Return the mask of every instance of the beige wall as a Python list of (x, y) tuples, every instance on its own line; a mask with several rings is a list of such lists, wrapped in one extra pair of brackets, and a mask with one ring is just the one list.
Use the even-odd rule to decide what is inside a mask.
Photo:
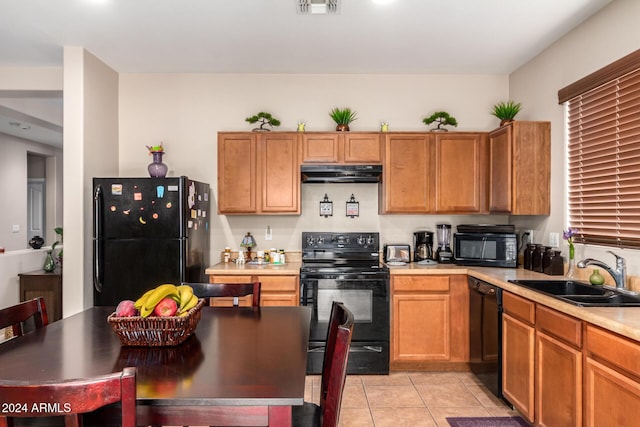
[[(558, 104), (557, 91), (563, 87), (640, 48), (640, 27), (637, 20), (640, 15), (640, 2), (636, 0), (615, 0), (586, 22), (568, 34), (527, 64), (515, 72), (510, 77), (510, 90), (511, 98), (523, 103), (524, 109), (519, 118), (526, 119), (536, 119), (543, 118), (552, 122), (552, 187), (551, 216), (541, 221), (530, 218), (520, 219), (512, 217), (513, 222), (520, 225), (535, 228), (536, 240), (542, 239), (547, 244), (549, 232), (560, 232), (567, 227), (566, 206), (566, 152), (564, 121), (564, 107)], [(614, 265), (614, 257), (605, 252), (608, 248), (578, 245), (576, 249), (576, 258), (593, 257)], [(627, 249), (621, 250), (614, 251), (627, 259), (628, 273), (635, 275), (640, 275), (640, 251)], [(563, 251), (567, 253), (566, 244)]]
[[(458, 119), (459, 127), (452, 130), (489, 130), (497, 126), (497, 120), (488, 113), (492, 105), (508, 96), (508, 76), (468, 75), (253, 75), (170, 74), (121, 74), (120, 79), (120, 176), (147, 176), (146, 166), (150, 161), (145, 145), (163, 144), (167, 153), (163, 160), (169, 167), (169, 176), (184, 175), (210, 183), (213, 190), (213, 213), (217, 212), (217, 168), (216, 137), (218, 131), (251, 130), (253, 126), (245, 122), (245, 118), (261, 111), (269, 111), (283, 123), (277, 130), (295, 130), (298, 121), (305, 121), (309, 131), (334, 130), (335, 125), (327, 114), (335, 106), (349, 106), (358, 112), (358, 119), (351, 125), (351, 130), (379, 130), (379, 123), (384, 120), (389, 122), (390, 130), (427, 130), (421, 119), (439, 110), (446, 110)], [(301, 231), (380, 231), (383, 242), (412, 243), (412, 233), (417, 230), (434, 228), (436, 222), (448, 222), (454, 225), (463, 222), (504, 222), (507, 218), (500, 216), (482, 217), (405, 215), (378, 216), (377, 186), (373, 184), (302, 185), (302, 216), (211, 216), (212, 262), (220, 258), (215, 255), (226, 246), (237, 248), (247, 230), (255, 234), (259, 249), (274, 247), (299, 252)], [(319, 217), (318, 204), (326, 192), (334, 204), (334, 217)], [(360, 203), (360, 216), (354, 219), (345, 217), (345, 204), (352, 193)], [(268, 225), (273, 229), (273, 241), (264, 241), (264, 231)]]

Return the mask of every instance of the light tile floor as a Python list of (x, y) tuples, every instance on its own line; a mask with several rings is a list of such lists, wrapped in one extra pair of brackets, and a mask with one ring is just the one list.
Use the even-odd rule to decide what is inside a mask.
[[(503, 416), (513, 416), (517, 414), (496, 397), (469, 372), (393, 372), (389, 375), (379, 375), (347, 376), (342, 403), (339, 426), (346, 427), (372, 426), (379, 427), (441, 427), (450, 426), (445, 417), (462, 416), (476, 417)], [(304, 400), (318, 403), (320, 386), (320, 376), (307, 376)]]

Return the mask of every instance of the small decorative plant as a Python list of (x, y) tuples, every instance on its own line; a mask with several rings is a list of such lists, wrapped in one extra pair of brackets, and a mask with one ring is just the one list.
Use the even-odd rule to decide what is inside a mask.
[(495, 105), (494, 106), (491, 112), (491, 114), (495, 116), (501, 120), (500, 125), (501, 126), (508, 122), (513, 121), (515, 117), (521, 109), (522, 107), (521, 103), (516, 103), (512, 101), (505, 102), (501, 102)]
[[(56, 246), (61, 243), (63, 242), (63, 228), (61, 227), (57, 227), (53, 229), (58, 237), (59, 235), (59, 240), (57, 240), (52, 244), (51, 251), (55, 251)], [(58, 260), (58, 264), (62, 264), (63, 249), (61, 249), (56, 256)]]
[(281, 122), (279, 120), (272, 116), (272, 114), (267, 112), (260, 112), (253, 116), (245, 118), (245, 121), (252, 124), (260, 122), (260, 128), (254, 128), (253, 131), (268, 131), (271, 129), (264, 128), (265, 124), (271, 127), (275, 127), (280, 126)]
[(158, 144), (160, 145), (149, 146), (147, 145), (146, 147), (149, 151), (149, 155), (152, 155), (152, 153), (164, 153), (164, 149), (162, 145), (162, 143)]
[(448, 131), (441, 126), (448, 126), (446, 125), (457, 127), (458, 124), (456, 119), (448, 113), (443, 111), (439, 111), (434, 113), (429, 117), (423, 119), (423, 123), (429, 125), (434, 122), (437, 122), (437, 127), (430, 130), (437, 131)]
[(357, 119), (357, 112), (347, 107), (342, 109), (338, 108), (333, 108), (329, 113), (330, 117), (333, 119), (336, 124), (336, 131), (349, 131), (349, 123)]

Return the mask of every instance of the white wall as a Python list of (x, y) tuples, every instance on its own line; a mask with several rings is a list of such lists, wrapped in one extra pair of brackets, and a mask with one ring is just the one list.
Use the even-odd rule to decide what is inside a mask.
[(92, 278), (92, 177), (96, 175), (117, 173), (118, 143), (118, 75), (114, 71), (88, 52), (78, 47), (65, 47), (64, 52), (64, 157), (65, 161), (64, 180), (65, 184), (64, 203), (65, 212), (64, 223), (65, 236), (63, 291), (63, 316), (68, 316), (93, 305)]
[[(7, 251), (28, 249), (27, 224), (27, 153), (33, 153), (52, 157), (53, 171), (48, 171), (48, 175), (52, 175), (48, 182), (53, 186), (47, 188), (47, 197), (49, 201), (49, 191), (55, 195), (55, 190), (62, 190), (62, 151), (49, 146), (0, 133), (0, 182), (0, 191), (3, 201), (3, 206), (0, 210), (0, 245)], [(55, 200), (52, 200), (51, 210), (47, 212), (47, 227), (45, 239), (45, 245), (54, 243), (56, 236), (52, 228), (63, 223), (57, 223), (62, 217), (56, 215)], [(19, 232), (12, 232), (12, 225), (19, 225)], [(63, 208), (59, 206), (60, 214)]]
[[(52, 191), (62, 191), (62, 156), (58, 153), (53, 152), (52, 148), (5, 135), (0, 135), (0, 144), (3, 148), (19, 140), (21, 148), (11, 149), (14, 154), (19, 151), (19, 159), (3, 153), (0, 157), (0, 181), (17, 184), (8, 189), (2, 188), (3, 203), (0, 212), (0, 227), (6, 228), (7, 220), (9, 224), (16, 221), (20, 221), (21, 229), (26, 230), (26, 150), (48, 155), (56, 155), (55, 162), (47, 163), (47, 167), (55, 170), (58, 184)], [(8, 237), (0, 239), (0, 245), (8, 249), (4, 254), (0, 254), (0, 308), (15, 304), (19, 301), (19, 288), (18, 273), (37, 270), (42, 267), (46, 253), (44, 249), (39, 250), (25, 249), (26, 234), (18, 238), (18, 246), (14, 247), (15, 242)], [(25, 68), (8, 67), (0, 69), (0, 91), (62, 91), (62, 67)], [(62, 206), (59, 206), (53, 214), (47, 212), (48, 216), (57, 222), (62, 219)], [(20, 190), (20, 185), (15, 183), (24, 174), (24, 191)], [(22, 206), (19, 218), (13, 210), (13, 206)], [(12, 240), (10, 244), (3, 243)], [(23, 143), (27, 148), (22, 147)]]
[[(558, 104), (558, 90), (640, 48), (640, 27), (637, 20), (640, 15), (640, 2), (636, 0), (615, 0), (590, 19), (561, 39), (533, 60), (519, 69), (510, 76), (510, 98), (523, 103), (524, 108), (518, 119), (540, 119), (551, 120), (552, 136), (552, 184), (551, 215), (543, 221), (512, 217), (513, 222), (522, 226), (536, 228), (535, 234), (548, 243), (548, 232), (559, 232), (567, 228), (566, 203), (566, 150), (566, 141), (564, 135), (564, 107)], [(588, 256), (603, 260), (611, 265), (615, 264), (613, 256), (605, 252), (608, 248), (591, 246), (577, 245), (576, 256), (578, 260)], [(628, 274), (640, 275), (640, 251), (627, 249), (617, 249), (614, 251), (627, 259)], [(566, 244), (563, 250), (567, 255)]]
[[(358, 112), (358, 119), (350, 126), (352, 131), (379, 130), (380, 121), (389, 121), (390, 130), (428, 130), (421, 119), (439, 110), (445, 110), (457, 118), (459, 125), (451, 130), (491, 130), (498, 125), (497, 119), (489, 114), (492, 104), (508, 98), (508, 77), (500, 75), (250, 75), (176, 74), (121, 74), (120, 79), (120, 176), (148, 176), (146, 168), (150, 160), (145, 145), (163, 144), (167, 153), (162, 160), (169, 166), (169, 176), (185, 175), (212, 184), (213, 213), (217, 212), (217, 131), (250, 130), (254, 127), (244, 119), (260, 111), (269, 111), (283, 123), (277, 130), (295, 130), (298, 121), (305, 121), (307, 131), (335, 130), (335, 126), (328, 114), (330, 108), (348, 106)], [(485, 217), (398, 215), (378, 216), (377, 186), (372, 184), (328, 184), (312, 185), (302, 185), (302, 216), (212, 216), (212, 263), (220, 259), (218, 254), (225, 246), (238, 247), (243, 235), (250, 230), (255, 236), (260, 249), (274, 247), (297, 251), (301, 248), (300, 235), (302, 231), (381, 231), (383, 242), (412, 243), (412, 231), (434, 228), (435, 222), (449, 222), (455, 225), (462, 222), (506, 222), (506, 216)], [(326, 192), (334, 204), (334, 216), (326, 219), (318, 215), (318, 203)], [(345, 203), (352, 193), (360, 203), (360, 218), (345, 218)], [(269, 224), (273, 230), (273, 242), (264, 241), (264, 231)]]

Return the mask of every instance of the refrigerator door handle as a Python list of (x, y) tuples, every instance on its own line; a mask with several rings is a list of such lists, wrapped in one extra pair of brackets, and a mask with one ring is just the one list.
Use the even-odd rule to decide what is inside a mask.
[(101, 217), (103, 202), (102, 188), (99, 184), (95, 189), (94, 194), (94, 276), (93, 280), (95, 289), (98, 293), (102, 293), (102, 284), (100, 281), (101, 274), (100, 261), (101, 257), (100, 246), (101, 230), (100, 215)]

